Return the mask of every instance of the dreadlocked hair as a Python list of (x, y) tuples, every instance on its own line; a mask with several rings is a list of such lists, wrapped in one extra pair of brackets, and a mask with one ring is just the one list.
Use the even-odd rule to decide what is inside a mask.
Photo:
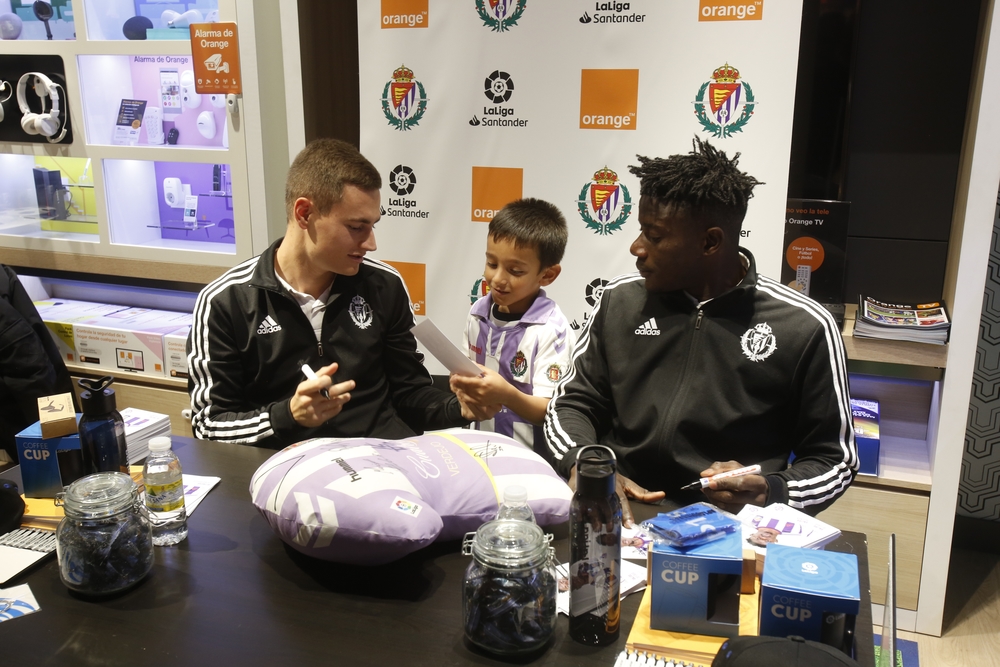
[(695, 136), (693, 143), (694, 150), (687, 154), (672, 155), (668, 158), (650, 158), (637, 155), (639, 166), (629, 166), (629, 171), (640, 179), (640, 195), (655, 197), (663, 205), (672, 205), (681, 209), (699, 213), (720, 222), (740, 224), (744, 218), (754, 187), (763, 183), (737, 168), (740, 152), (730, 160), (725, 153)]

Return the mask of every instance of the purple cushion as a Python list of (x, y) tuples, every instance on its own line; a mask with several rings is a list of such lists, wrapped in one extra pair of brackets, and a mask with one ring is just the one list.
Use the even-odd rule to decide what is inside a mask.
[(495, 516), (506, 485), (519, 485), (528, 490), (528, 501), (540, 526), (552, 525), (567, 520), (572, 491), (542, 458), (512, 439), (493, 433), (456, 429), (396, 441), (373, 438), (324, 438), (302, 441), (275, 454), (258, 469), (251, 481), (250, 490), (254, 503), (281, 539), (300, 552), (322, 559), (344, 563), (374, 565), (393, 561), (438, 539), (455, 539)]

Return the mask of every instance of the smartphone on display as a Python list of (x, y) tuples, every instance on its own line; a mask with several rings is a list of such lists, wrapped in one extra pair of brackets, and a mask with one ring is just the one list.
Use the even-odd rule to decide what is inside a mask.
[(160, 69), (161, 104), (164, 114), (179, 114), (182, 110), (182, 106), (179, 73), (177, 69)]

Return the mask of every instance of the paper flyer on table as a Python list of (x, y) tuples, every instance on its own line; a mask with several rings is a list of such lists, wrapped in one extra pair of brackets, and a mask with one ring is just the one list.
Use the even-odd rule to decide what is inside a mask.
[(28, 584), (23, 584), (18, 586), (0, 590), (0, 622), (6, 621), (39, 611), (40, 607)]
[(220, 480), (218, 477), (183, 474), (183, 479), (186, 515), (190, 516), (201, 502)]
[(450, 341), (428, 317), (411, 329), (414, 335), (427, 350), (431, 354), (451, 372), (460, 375), (473, 377), (481, 375), (479, 367), (473, 362), (456, 346)]

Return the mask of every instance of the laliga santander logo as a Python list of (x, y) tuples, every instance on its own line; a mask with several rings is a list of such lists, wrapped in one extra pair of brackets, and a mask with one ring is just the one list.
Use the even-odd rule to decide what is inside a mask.
[(495, 32), (507, 31), (510, 27), (515, 26), (525, 11), (527, 0), (476, 0), (476, 9), (485, 26), (489, 27)]
[[(754, 112), (755, 100), (752, 89), (746, 82), (741, 80), (739, 71), (727, 63), (713, 71), (712, 79), (703, 84), (699, 90), (694, 103), (695, 114), (704, 131), (718, 138), (727, 138), (738, 132), (742, 132), (744, 126), (748, 123)], [(711, 114), (706, 113), (706, 103)], [(706, 102), (706, 91), (709, 97)]]
[(632, 203), (628, 189), (623, 184), (619, 183), (617, 174), (606, 166), (594, 174), (592, 181), (584, 184), (577, 201), (579, 213), (586, 224), (586, 228), (599, 235), (608, 235), (621, 230), (622, 226), (627, 220), (632, 208)]
[(393, 72), (392, 79), (385, 86), (382, 96), (382, 110), (389, 124), (400, 131), (405, 131), (418, 124), (426, 111), (427, 101), (425, 90), (421, 82), (415, 80), (412, 70), (403, 65)]

